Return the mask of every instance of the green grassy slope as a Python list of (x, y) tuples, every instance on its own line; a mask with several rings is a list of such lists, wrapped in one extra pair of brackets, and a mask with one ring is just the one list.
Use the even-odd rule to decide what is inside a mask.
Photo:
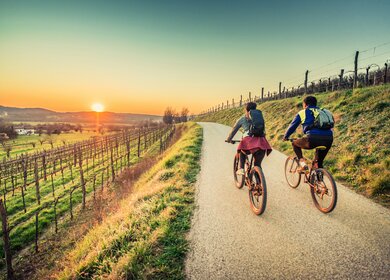
[[(316, 94), (320, 107), (325, 107), (333, 112), (336, 120), (334, 144), (325, 162), (325, 166), (334, 174), (335, 178), (367, 196), (373, 197), (388, 205), (390, 201), (390, 120), (390, 85), (373, 87), (327, 93)], [(257, 107), (263, 111), (266, 122), (266, 129), (267, 137), (275, 148), (287, 154), (292, 154), (291, 144), (282, 140), (283, 134), (294, 116), (302, 107), (301, 103), (302, 97), (289, 98), (291, 99), (266, 102)], [(243, 108), (232, 108), (197, 118), (197, 121), (211, 121), (229, 125), (233, 125), (236, 119), (243, 114)], [(312, 158), (312, 153), (305, 152), (306, 157)], [(297, 132), (302, 133), (301, 128)]]

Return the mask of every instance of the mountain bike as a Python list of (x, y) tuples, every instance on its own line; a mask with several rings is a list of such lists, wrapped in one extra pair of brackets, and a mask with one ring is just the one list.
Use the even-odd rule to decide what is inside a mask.
[[(236, 173), (239, 168), (240, 162), (240, 152), (237, 152), (234, 158), (233, 171), (235, 184), (238, 189), (241, 189), (244, 185), (244, 184), (248, 186), (249, 194), (249, 198), (251, 209), (256, 215), (261, 215), (265, 211), (267, 200), (267, 190), (265, 178), (261, 168), (257, 166), (254, 166), (254, 159), (252, 154), (248, 160), (248, 155), (246, 155), (246, 159), (244, 167), (244, 175), (237, 175)], [(229, 142), (233, 144), (240, 142), (239, 140), (233, 140)]]
[[(287, 158), (285, 165), (285, 176), (286, 180), (290, 187), (297, 188), (300, 183), (302, 175), (304, 178), (304, 182), (309, 185), (312, 198), (315, 205), (321, 212), (325, 213), (329, 213), (335, 209), (337, 202), (337, 189), (335, 181), (332, 176), (330, 172), (323, 168), (318, 168), (317, 162), (313, 159), (311, 164), (309, 164), (309, 169), (305, 171), (298, 171), (299, 163), (299, 158), (291, 156)], [(316, 149), (316, 154), (320, 150), (326, 149), (326, 146), (318, 146)], [(292, 142), (296, 139), (287, 139)]]

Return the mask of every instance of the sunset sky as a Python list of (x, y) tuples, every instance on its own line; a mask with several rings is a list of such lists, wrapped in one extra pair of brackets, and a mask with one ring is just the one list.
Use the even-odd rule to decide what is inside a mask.
[(309, 80), (335, 74), (342, 68), (352, 70), (354, 52), (361, 49), (361, 66), (374, 62), (382, 65), (390, 56), (390, 1), (184, 1), (10, 1), (0, 0), (0, 105), (22, 107), (42, 107), (59, 111), (89, 110), (92, 103), (101, 102), (107, 111), (141, 113), (162, 114), (165, 107), (170, 106), (177, 108), (188, 107), (194, 114), (217, 103), (251, 92), (258, 95), (262, 86), (267, 91), (276, 89), (280, 80), (287, 86), (295, 86), (301, 83), (306, 69), (311, 70)]

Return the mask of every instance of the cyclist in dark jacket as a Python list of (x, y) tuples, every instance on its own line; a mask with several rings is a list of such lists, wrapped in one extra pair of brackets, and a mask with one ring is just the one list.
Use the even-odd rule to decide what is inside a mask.
[(293, 134), (300, 124), (302, 124), (302, 128), (305, 135), (304, 137), (299, 139), (295, 139), (292, 143), (293, 148), (296, 155), (299, 159), (301, 170), (307, 170), (308, 167), (302, 153), (302, 149), (313, 149), (319, 146), (325, 146), (327, 149), (317, 151), (315, 158), (317, 162), (319, 168), (323, 168), (323, 162), (328, 152), (332, 145), (333, 141), (333, 133), (332, 129), (321, 129), (314, 127), (314, 122), (315, 118), (312, 109), (319, 109), (317, 106), (317, 99), (313, 96), (307, 96), (303, 101), (303, 105), (304, 109), (297, 114), (293, 120), (285, 133), (283, 140), (287, 141), (289, 137)]

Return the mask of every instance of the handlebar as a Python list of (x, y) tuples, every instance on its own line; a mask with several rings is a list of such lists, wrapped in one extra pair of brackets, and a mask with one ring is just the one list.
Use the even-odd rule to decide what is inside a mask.
[(229, 143), (226, 139), (225, 142), (228, 143), (235, 144), (241, 142), (241, 140), (231, 140)]

